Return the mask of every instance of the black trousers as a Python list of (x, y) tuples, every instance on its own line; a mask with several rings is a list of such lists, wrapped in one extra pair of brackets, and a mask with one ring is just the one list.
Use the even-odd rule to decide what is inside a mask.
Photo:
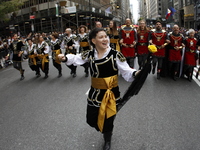
[(19, 71), (20, 71), (21, 75), (22, 74), (22, 70), (23, 70), (22, 66), (22, 62), (20, 61), (13, 61), (13, 67)]
[(138, 55), (138, 62), (140, 69), (143, 67), (148, 56), (148, 54), (144, 54), (142, 55)]
[(67, 67), (71, 69), (71, 74), (76, 74), (76, 70), (77, 66), (71, 65), (67, 65)]
[(133, 68), (134, 68), (134, 62), (135, 58), (133, 57), (126, 57), (126, 60), (130, 67)]
[(44, 65), (44, 71), (42, 68), (42, 64), (37, 64), (38, 68), (38, 73), (40, 73), (39, 67), (45, 74), (46, 75), (48, 75), (49, 71), (49, 62), (45, 62)]
[(56, 63), (54, 59), (53, 60), (53, 65), (58, 71), (60, 75), (62, 71), (62, 69), (61, 64)]
[[(87, 122), (90, 126), (94, 128), (98, 131), (100, 131), (98, 126), (97, 123), (98, 121), (99, 107), (91, 106), (87, 105), (87, 111), (86, 118)], [(113, 116), (107, 119), (105, 119), (104, 124), (103, 132), (101, 133), (111, 132), (113, 131), (114, 125), (114, 120), (116, 116), (116, 115)]]
[(179, 72), (180, 66), (180, 62), (169, 62), (169, 72), (171, 73), (172, 77), (176, 71), (176, 73)]
[(161, 70), (162, 69), (163, 61), (163, 57), (157, 57), (153, 56), (153, 68), (156, 68), (156, 64), (157, 66), (157, 70)]
[(88, 62), (84, 63), (86, 64), (80, 65), (84, 67), (84, 71), (85, 73), (89, 73), (88, 69), (89, 71), (89, 63)]

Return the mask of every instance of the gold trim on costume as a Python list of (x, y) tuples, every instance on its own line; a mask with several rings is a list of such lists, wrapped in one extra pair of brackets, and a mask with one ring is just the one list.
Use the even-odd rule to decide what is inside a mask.
[(107, 119), (117, 114), (116, 105), (116, 99), (113, 92), (112, 93), (111, 89), (118, 86), (118, 76), (116, 75), (113, 76), (105, 78), (92, 78), (92, 87), (96, 88), (97, 89), (107, 89), (107, 91), (105, 93), (99, 109), (98, 121), (97, 123), (99, 128), (101, 132), (103, 131), (105, 116)]

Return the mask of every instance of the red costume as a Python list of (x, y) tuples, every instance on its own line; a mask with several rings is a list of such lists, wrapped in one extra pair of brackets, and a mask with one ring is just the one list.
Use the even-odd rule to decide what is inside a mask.
[(123, 39), (123, 43), (127, 45), (129, 47), (122, 46), (122, 47), (121, 51), (124, 56), (127, 57), (135, 57), (135, 49), (134, 47), (130, 47), (131, 43), (132, 45), (135, 40), (136, 42), (135, 35), (136, 33), (133, 27), (129, 26), (131, 27), (124, 26), (126, 27), (122, 27), (121, 34), (121, 38)]
[(187, 38), (186, 41), (185, 57), (184, 56), (185, 60), (185, 62), (184, 60), (185, 65), (192, 66), (196, 66), (195, 53), (197, 46), (197, 42), (196, 38)]
[(182, 57), (181, 53), (181, 49), (177, 50), (175, 48), (176, 46), (181, 47), (183, 42), (183, 36), (182, 34), (174, 35), (173, 33), (169, 35), (169, 38), (171, 42), (170, 44), (169, 55), (169, 61), (174, 62), (180, 62)]
[(139, 33), (137, 33), (138, 42), (137, 47), (137, 54), (139, 55), (148, 54), (149, 53), (148, 48), (148, 40), (150, 39), (148, 39), (150, 32), (148, 31), (142, 30), (141, 29)]
[(156, 52), (151, 55), (158, 57), (165, 57), (165, 48), (161, 48), (161, 46), (165, 44), (167, 38), (167, 34), (163, 29), (162, 32), (156, 32), (156, 30), (152, 30), (154, 31), (151, 33), (152, 41), (152, 43), (156, 45), (157, 49), (157, 52)]

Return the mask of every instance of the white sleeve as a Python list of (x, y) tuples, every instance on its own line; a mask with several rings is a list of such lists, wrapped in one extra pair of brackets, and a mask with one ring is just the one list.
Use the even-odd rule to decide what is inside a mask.
[(48, 44), (47, 43), (47, 47), (46, 45), (45, 48), (44, 53), (47, 54), (50, 52), (50, 48)]
[(87, 59), (83, 60), (81, 54), (73, 55), (75, 54), (68, 54), (66, 55), (67, 59), (66, 65), (72, 65), (73, 64), (75, 66), (82, 65), (87, 62)]
[(130, 68), (127, 62), (125, 61), (123, 62), (119, 60), (119, 58), (116, 59), (117, 66), (119, 70), (119, 71), (124, 79), (128, 82), (132, 82), (134, 80), (133, 76), (133, 72), (134, 72), (137, 70), (135, 69)]

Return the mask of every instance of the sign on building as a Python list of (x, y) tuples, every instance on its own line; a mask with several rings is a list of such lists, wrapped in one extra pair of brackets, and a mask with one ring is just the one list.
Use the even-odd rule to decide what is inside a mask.
[(73, 7), (69, 7), (65, 8), (65, 14), (70, 13), (76, 13), (76, 6), (71, 6)]

